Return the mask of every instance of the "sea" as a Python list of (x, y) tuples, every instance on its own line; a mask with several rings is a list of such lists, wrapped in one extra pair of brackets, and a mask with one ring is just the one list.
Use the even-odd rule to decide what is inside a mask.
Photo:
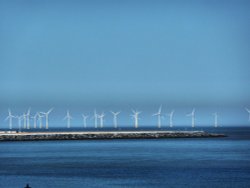
[(121, 188), (147, 188), (151, 187), (162, 188), (185, 188), (189, 187), (196, 188), (250, 188), (250, 127), (225, 127), (211, 128), (205, 127), (195, 129), (216, 133), (224, 133), (228, 137), (218, 138), (188, 138), (166, 139), (133, 139), (111, 140), (90, 140), (68, 141), (29, 141), (7, 142), (0, 142), (0, 188), (24, 188), (28, 183), (31, 188)]

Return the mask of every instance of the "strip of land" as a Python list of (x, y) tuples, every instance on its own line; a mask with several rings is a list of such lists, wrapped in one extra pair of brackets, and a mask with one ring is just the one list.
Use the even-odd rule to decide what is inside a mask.
[(202, 131), (109, 131), (97, 132), (93, 132), (87, 131), (89, 132), (24, 132), (12, 133), (14, 132), (9, 133), (1, 132), (0, 135), (0, 141), (28, 141), (51, 140), (81, 140), (102, 139), (146, 139), (169, 138), (202, 138), (225, 137), (225, 135), (223, 134), (210, 133)]

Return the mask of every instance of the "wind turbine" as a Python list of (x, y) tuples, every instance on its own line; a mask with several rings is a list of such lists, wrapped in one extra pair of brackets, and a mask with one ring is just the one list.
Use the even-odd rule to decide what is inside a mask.
[(162, 108), (162, 104), (159, 108), (158, 112), (152, 115), (153, 116), (157, 116), (158, 120), (158, 128), (161, 128), (161, 118), (162, 118), (161, 114)]
[(27, 127), (27, 129), (30, 129), (30, 108), (29, 108), (26, 115)]
[(171, 113), (167, 114), (169, 117), (169, 126), (172, 127), (173, 127), (173, 116), (175, 111), (173, 110), (172, 109)]
[(216, 111), (214, 114), (213, 112), (214, 120), (214, 127), (218, 127), (218, 115)]
[(37, 127), (37, 118), (39, 117), (39, 113), (36, 113), (35, 115), (30, 118), (33, 118), (33, 128), (36, 129)]
[(97, 121), (98, 115), (95, 109), (94, 112), (94, 117), (93, 115), (94, 119), (95, 128), (97, 128)]
[(26, 129), (27, 127), (26, 114), (24, 112), (22, 116), (23, 116), (23, 128)]
[(250, 121), (250, 110), (247, 108), (244, 109), (248, 112), (249, 116), (248, 121)]
[(51, 112), (52, 112), (53, 108), (52, 107), (49, 111), (45, 112), (39, 112), (44, 115), (45, 115), (46, 121), (46, 129), (50, 128), (49, 127), (49, 117), (48, 117)]
[(86, 121), (89, 116), (87, 115), (82, 114), (83, 120), (84, 129), (85, 128), (87, 128), (87, 122)]
[(132, 113), (131, 117), (134, 118), (135, 124), (135, 128), (138, 128), (138, 123), (139, 117), (138, 117), (141, 112), (140, 112), (136, 110), (137, 111), (133, 110), (132, 109), (133, 115)]
[(8, 109), (8, 115), (5, 120), (5, 121), (8, 120), (9, 120), (9, 129), (12, 129), (12, 119), (16, 117), (14, 116), (13, 116), (10, 109)]
[(72, 118), (70, 115), (69, 110), (67, 110), (67, 113), (65, 117), (64, 116), (64, 120), (67, 119), (67, 128), (70, 128), (70, 122)]
[(23, 118), (22, 114), (21, 116), (17, 116), (18, 122), (18, 128), (20, 132), (21, 130), (21, 126), (22, 128), (21, 123), (21, 122)]
[(117, 117), (121, 112), (120, 111), (118, 112), (109, 111), (113, 114), (113, 118), (114, 128), (117, 128), (118, 127), (117, 122)]
[(102, 114), (98, 115), (98, 117), (100, 120), (100, 128), (103, 128), (103, 125), (104, 119), (103, 119), (105, 115), (102, 111)]
[(43, 116), (39, 113), (37, 113), (38, 115), (39, 124), (39, 128), (42, 129), (43, 125), (42, 126), (42, 122), (43, 124), (42, 119), (44, 116)]
[(186, 115), (187, 116), (192, 118), (192, 128), (196, 127), (195, 126), (195, 109), (193, 109), (191, 113)]

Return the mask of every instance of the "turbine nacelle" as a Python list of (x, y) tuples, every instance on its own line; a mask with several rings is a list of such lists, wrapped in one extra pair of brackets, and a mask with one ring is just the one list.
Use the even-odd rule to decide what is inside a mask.
[(68, 109), (67, 112), (67, 113), (65, 117), (64, 116), (64, 120), (67, 119), (73, 119), (72, 116), (71, 117)]
[(120, 114), (122, 112), (120, 111), (116, 112), (110, 111), (114, 116), (116, 116)]
[(195, 114), (195, 109), (193, 109), (191, 113), (186, 115), (187, 116), (194, 116)]

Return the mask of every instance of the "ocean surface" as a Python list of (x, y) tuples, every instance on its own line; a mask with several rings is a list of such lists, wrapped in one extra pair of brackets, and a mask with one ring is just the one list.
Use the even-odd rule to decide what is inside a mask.
[(98, 188), (136, 187), (145, 188), (151, 187), (164, 188), (178, 187), (207, 188), (233, 188), (237, 187), (242, 188), (250, 188), (250, 128), (244, 127), (223, 127), (219, 128), (202, 128), (210, 132), (225, 133), (229, 137), (219, 138), (171, 139), (107, 140), (61, 141), (42, 141), (20, 142), (0, 142), (0, 188), (22, 188), (28, 183), (33, 188), (81, 188), (85, 187), (92, 188)]

